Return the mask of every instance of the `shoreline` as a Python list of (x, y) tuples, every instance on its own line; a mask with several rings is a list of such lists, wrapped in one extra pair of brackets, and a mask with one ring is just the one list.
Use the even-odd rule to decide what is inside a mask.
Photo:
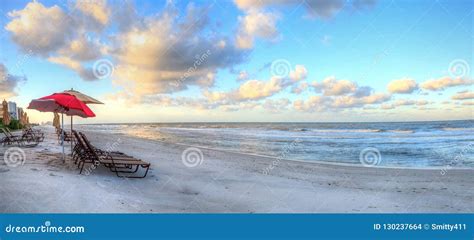
[[(112, 143), (119, 141), (118, 150), (152, 163), (151, 170), (145, 179), (126, 179), (118, 178), (105, 168), (100, 167), (88, 175), (79, 175), (76, 166), (69, 161), (65, 165), (60, 159), (60, 147), (55, 140), (51, 127), (41, 127), (47, 132), (46, 141), (36, 148), (25, 149), (27, 160), (24, 165), (16, 168), (6, 168), (0, 161), (0, 212), (87, 213), (269, 213), (401, 213), (409, 212), (422, 213), (442, 212), (447, 213), (474, 212), (474, 180), (471, 176), (474, 170), (448, 170), (443, 177), (438, 170), (394, 169), (346, 166), (282, 160), (274, 164), (275, 159), (206, 149), (201, 149), (204, 157), (202, 163), (192, 168), (183, 164), (182, 155), (187, 146), (133, 137), (124, 134), (119, 136), (115, 133), (83, 131), (94, 145), (104, 149)], [(261, 173), (268, 168), (268, 174)]]

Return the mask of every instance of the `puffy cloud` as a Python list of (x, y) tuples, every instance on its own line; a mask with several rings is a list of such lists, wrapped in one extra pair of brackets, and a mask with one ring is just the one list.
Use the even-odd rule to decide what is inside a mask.
[(296, 82), (299, 81), (303, 80), (307, 78), (307, 69), (302, 65), (296, 65), (294, 70), (290, 72), (289, 77), (291, 80)]
[(64, 46), (69, 41), (72, 36), (74, 28), (71, 24), (70, 18), (65, 14), (61, 8), (55, 5), (49, 8), (46, 7), (38, 2), (34, 1), (27, 4), (25, 8), (21, 10), (9, 12), (8, 15), (13, 19), (6, 25), (5, 29), (11, 32), (12, 39), (23, 51), (27, 52), (31, 51), (36, 54), (46, 56)]
[(252, 49), (254, 42), (255, 37), (261, 38), (269, 40), (275, 39), (278, 35), (278, 31), (276, 28), (276, 24), (278, 17), (276, 14), (268, 12), (251, 11), (246, 15), (239, 18), (239, 29), (236, 38), (236, 44), (239, 48), (246, 49)]
[(111, 12), (106, 3), (106, 0), (83, 1), (82, 1), (81, 0), (77, 1), (75, 7), (85, 15), (90, 17), (99, 24), (103, 26), (104, 26), (109, 22), (110, 12)]
[(78, 39), (73, 40), (67, 45), (62, 48), (58, 52), (60, 56), (67, 56), (78, 61), (89, 61), (94, 60), (100, 58), (105, 51), (98, 41), (90, 41), (83, 37)]
[(209, 87), (213, 85), (217, 69), (230, 67), (245, 60), (246, 52), (235, 48), (233, 44), (222, 44), (230, 41), (226, 38), (215, 35), (208, 36), (200, 33), (205, 29), (207, 21), (207, 10), (194, 7), (190, 4), (183, 22), (177, 22), (176, 12), (170, 8), (164, 11), (160, 16), (148, 19), (142, 27), (133, 27), (128, 31), (120, 34), (115, 39), (117, 47), (112, 51), (114, 56), (118, 61), (114, 74), (115, 81), (119, 84), (125, 86), (126, 90), (140, 95), (147, 94), (168, 93), (184, 89), (191, 85), (196, 85), (202, 87)]
[(415, 80), (410, 79), (406, 78), (404, 78), (402, 79), (394, 80), (389, 83), (387, 87), (388, 91), (391, 93), (398, 93), (407, 94), (411, 93), (415, 90), (418, 89), (418, 86)]
[(105, 1), (91, 3), (82, 1), (78, 1), (76, 7), (80, 10), (69, 13), (64, 12), (60, 7), (55, 5), (48, 8), (38, 2), (34, 1), (27, 4), (24, 9), (10, 12), (9, 16), (13, 19), (4, 27), (11, 32), (12, 39), (23, 51), (43, 57), (54, 63), (63, 65), (77, 72), (79, 76), (86, 80), (97, 80), (90, 68), (85, 67), (86, 62), (98, 59), (105, 51), (104, 47), (96, 40), (90, 40), (85, 37), (87, 32), (92, 25), (82, 19), (80, 13), (98, 14), (97, 3), (105, 9)]
[(328, 105), (331, 101), (331, 99), (323, 96), (310, 96), (309, 99), (305, 101), (300, 99), (293, 102), (293, 106), (295, 110), (309, 112), (320, 111), (325, 110), (328, 106)]
[(308, 89), (309, 84), (306, 82), (302, 82), (297, 85), (294, 85), (291, 90), (291, 92), (296, 94), (300, 94), (304, 91)]
[(456, 94), (451, 97), (454, 100), (461, 100), (474, 99), (474, 92), (466, 90), (465, 91), (461, 91), (456, 93)]
[[(137, 16), (132, 3), (108, 5), (104, 0), (92, 1), (77, 1), (66, 14), (59, 6), (46, 7), (39, 2), (31, 2), (22, 10), (9, 12), (12, 19), (5, 29), (10, 30), (14, 42), (22, 49), (42, 56), (51, 62), (62, 65), (75, 71), (83, 80), (96, 80), (91, 67), (95, 60), (102, 58), (111, 59), (114, 66), (113, 81), (129, 93), (139, 95), (168, 93), (185, 89), (191, 85), (207, 87), (213, 86), (217, 69), (230, 68), (246, 59), (247, 51), (236, 48), (234, 42), (213, 32), (207, 32), (208, 18), (208, 9), (196, 7), (192, 4), (188, 4), (185, 15), (179, 15), (172, 2), (168, 2), (163, 11), (159, 14), (148, 17)], [(114, 28), (115, 25), (120, 31), (101, 31), (107, 27)]]
[(26, 78), (21, 77), (12, 75), (8, 72), (7, 68), (1, 62), (0, 65), (0, 97), (1, 99), (5, 99), (14, 96), (16, 96), (15, 89), (18, 85), (18, 83), (22, 81), (26, 81)]
[[(294, 86), (301, 80), (305, 79), (307, 76), (307, 69), (302, 65), (297, 65), (294, 71), (290, 72), (289, 76), (285, 78), (274, 76), (267, 81), (252, 79), (244, 82), (236, 89), (226, 92), (214, 92), (204, 91), (203, 94), (208, 101), (214, 102), (218, 102), (226, 104), (230, 102), (236, 102), (252, 100), (260, 100), (274, 95), (280, 92), (284, 89), (290, 86)], [(301, 83), (297, 88), (307, 88), (307, 83)], [(304, 89), (298, 89), (297, 92)]]
[(460, 78), (452, 78), (447, 76), (438, 79), (434, 79), (426, 81), (420, 84), (421, 88), (428, 90), (435, 91), (444, 90), (445, 88), (457, 86), (465, 86), (472, 85), (474, 82), (472, 79)]
[(276, 93), (282, 90), (283, 86), (283, 82), (281, 78), (276, 77), (272, 77), (269, 81), (265, 82), (256, 80), (250, 80), (244, 83), (239, 87), (238, 92), (238, 99), (250, 99), (254, 100), (256, 99), (260, 99), (271, 96)]
[(357, 89), (358, 87), (356, 83), (346, 80), (338, 80), (333, 76), (332, 76), (325, 78), (321, 83), (315, 82), (312, 83), (312, 86), (318, 91), (323, 91), (324, 96), (337, 96), (344, 95), (350, 93), (354, 93)]

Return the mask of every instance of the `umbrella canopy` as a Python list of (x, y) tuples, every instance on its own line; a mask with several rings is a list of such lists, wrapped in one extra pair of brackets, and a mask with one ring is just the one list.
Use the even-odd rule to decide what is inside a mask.
[(11, 121), (9, 112), (8, 107), (8, 103), (4, 100), (2, 103), (3, 114), (2, 118), (3, 116), (3, 120), (2, 122), (4, 126), (6, 126), (10, 124), (10, 120)]
[(89, 107), (73, 95), (65, 93), (56, 93), (51, 95), (37, 99), (31, 101), (27, 109), (35, 109), (42, 112), (54, 112), (63, 113), (69, 116), (80, 116), (85, 118), (90, 117), (95, 117), (95, 115)]
[[(31, 101), (27, 109), (35, 109), (42, 112), (52, 112), (65, 114), (71, 116), (91, 117), (95, 117), (95, 115), (90, 108), (81, 101), (75, 96), (67, 93), (54, 93), (54, 94), (37, 99)], [(64, 131), (62, 131), (61, 138), (61, 142), (63, 155), (63, 159), (65, 162), (64, 145)], [(64, 129), (64, 115), (62, 119), (62, 126)]]
[(81, 101), (86, 104), (103, 104), (103, 103), (96, 99), (80, 92), (72, 89), (71, 90), (67, 90), (62, 92), (65, 93), (73, 95)]

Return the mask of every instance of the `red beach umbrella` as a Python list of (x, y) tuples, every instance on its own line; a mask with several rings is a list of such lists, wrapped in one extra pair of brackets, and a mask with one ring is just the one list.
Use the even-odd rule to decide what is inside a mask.
[[(96, 117), (92, 110), (75, 96), (67, 93), (54, 93), (54, 94), (37, 99), (31, 101), (27, 109), (35, 109), (42, 112), (53, 112), (65, 114), (69, 116), (79, 116), (84, 118), (91, 117)], [(63, 155), (63, 159), (65, 159), (64, 150), (64, 133), (63, 133), (61, 142)], [(62, 118), (62, 127), (64, 130), (64, 115)]]
[(31, 101), (27, 109), (35, 109), (42, 112), (52, 112), (63, 113), (69, 116), (79, 116), (84, 118), (91, 117), (95, 117), (95, 115), (89, 107), (73, 95), (65, 93), (54, 93), (54, 94), (37, 99)]

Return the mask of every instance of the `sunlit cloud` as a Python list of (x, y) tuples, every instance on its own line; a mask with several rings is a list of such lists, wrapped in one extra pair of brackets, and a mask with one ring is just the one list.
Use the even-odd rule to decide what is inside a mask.
[(388, 84), (387, 89), (390, 93), (394, 93), (407, 94), (411, 93), (417, 89), (418, 89), (418, 85), (415, 80), (407, 78), (402, 78), (404, 79), (400, 79), (394, 80), (392, 81)]
[(452, 98), (454, 100), (459, 100), (474, 99), (474, 92), (466, 90), (464, 91), (457, 92), (454, 96), (453, 94)]
[(436, 91), (443, 90), (450, 87), (461, 86), (465, 86), (472, 85), (474, 82), (472, 79), (464, 78), (454, 78), (446, 76), (438, 79), (434, 79), (426, 81), (420, 84), (421, 88), (422, 88), (426, 90)]

